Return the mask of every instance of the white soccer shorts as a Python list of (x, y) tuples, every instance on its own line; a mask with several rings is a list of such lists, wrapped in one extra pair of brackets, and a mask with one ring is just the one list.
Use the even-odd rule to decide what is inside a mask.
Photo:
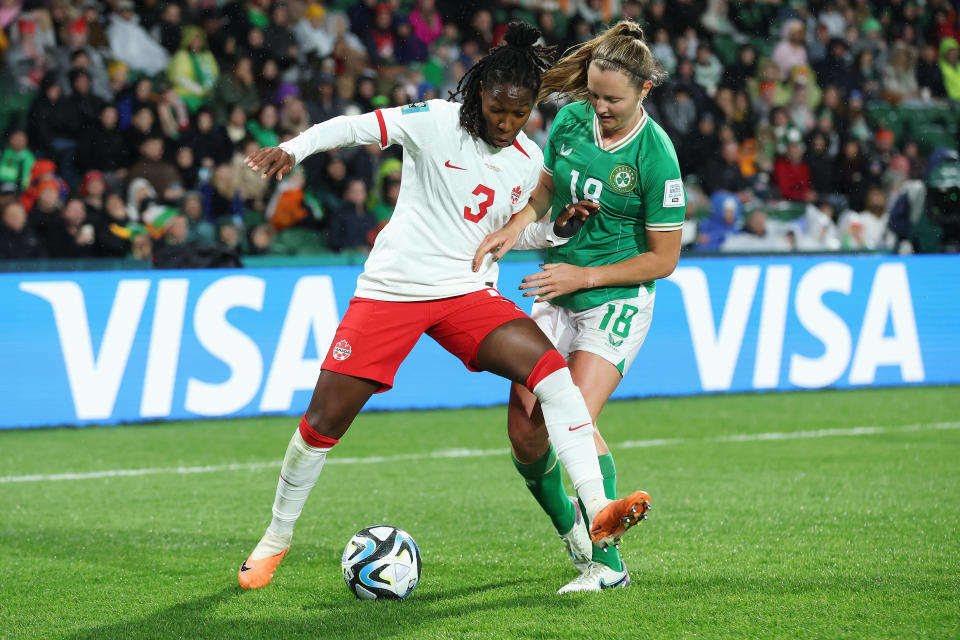
[(637, 297), (612, 301), (587, 310), (576, 311), (546, 302), (535, 301), (530, 315), (566, 359), (573, 351), (585, 351), (601, 356), (615, 366), (624, 376), (636, 357), (645, 339), (651, 324), (655, 293), (641, 286)]

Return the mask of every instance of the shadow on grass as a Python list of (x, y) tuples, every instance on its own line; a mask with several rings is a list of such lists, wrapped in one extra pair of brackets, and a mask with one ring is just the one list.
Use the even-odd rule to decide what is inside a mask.
[[(222, 606), (237, 607), (241, 598), (257, 598), (258, 594), (245, 592), (235, 585), (205, 596), (188, 600), (138, 619), (91, 628), (69, 636), (73, 640), (98, 640), (114, 638), (226, 638), (230, 637), (257, 638), (349, 638), (430, 637), (438, 628), (450, 625), (456, 629), (459, 619), (487, 611), (502, 616), (506, 609), (528, 610), (546, 604), (542, 595), (518, 593), (516, 587), (528, 584), (527, 580), (511, 579), (471, 585), (460, 584), (447, 589), (434, 589), (428, 594), (418, 594), (405, 601), (360, 602), (354, 599), (337, 597), (328, 601), (315, 600), (301, 605), (298, 616), (295, 602), (274, 616), (262, 608), (263, 600), (252, 600), (250, 610), (255, 619), (232, 617), (216, 610)], [(552, 610), (575, 611), (578, 599), (557, 599), (549, 603)], [(257, 616), (257, 610), (265, 614)]]
[(105, 638), (176, 638), (228, 637), (241, 635), (242, 631), (234, 625), (228, 630), (225, 622), (220, 622), (211, 618), (210, 612), (224, 602), (240, 595), (240, 587), (226, 587), (215, 593), (183, 602), (140, 619), (106, 625), (92, 628), (70, 636), (73, 640), (99, 640)]

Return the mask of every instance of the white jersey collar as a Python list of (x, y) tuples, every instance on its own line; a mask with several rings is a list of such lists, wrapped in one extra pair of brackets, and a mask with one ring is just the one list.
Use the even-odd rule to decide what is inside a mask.
[(623, 148), (634, 140), (639, 134), (644, 127), (647, 121), (645, 110), (642, 110), (641, 116), (637, 123), (628, 135), (614, 143), (608, 148), (603, 146), (602, 129), (595, 111), (593, 117), (593, 126), (594, 142), (596, 146), (602, 150), (609, 152), (614, 152)]

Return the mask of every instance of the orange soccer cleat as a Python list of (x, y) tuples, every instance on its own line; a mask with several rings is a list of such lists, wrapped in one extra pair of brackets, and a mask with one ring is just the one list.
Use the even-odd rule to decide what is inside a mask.
[(590, 535), (594, 544), (602, 548), (616, 544), (627, 530), (647, 517), (647, 513), (651, 507), (651, 499), (649, 494), (643, 491), (636, 491), (628, 497), (610, 502), (597, 514), (591, 524)]
[(245, 589), (255, 589), (263, 587), (270, 583), (278, 566), (289, 550), (289, 546), (281, 552), (255, 561), (248, 558), (241, 567), (238, 573), (238, 580), (241, 587)]

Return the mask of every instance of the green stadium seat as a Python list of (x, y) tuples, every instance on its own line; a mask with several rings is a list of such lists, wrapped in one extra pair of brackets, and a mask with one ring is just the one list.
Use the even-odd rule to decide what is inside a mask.
[(314, 255), (331, 253), (323, 234), (314, 230), (299, 228), (289, 228), (278, 233), (275, 237), (271, 247), (273, 253), (288, 255)]
[[(566, 33), (568, 27), (569, 21), (569, 17), (562, 12), (554, 12), (554, 18), (556, 26), (556, 33)], [(649, 34), (648, 37), (650, 37), (654, 34)]]
[(905, 132), (904, 118), (895, 106), (885, 102), (872, 102), (868, 104), (866, 109), (868, 118), (876, 127), (881, 127), (892, 131), (897, 139), (900, 140)]
[(755, 37), (751, 37), (749, 42), (757, 53), (757, 59), (770, 57), (774, 48), (776, 41), (771, 39)]
[(960, 125), (960, 102), (950, 102), (951, 115), (955, 125)]
[(901, 118), (912, 125), (937, 124), (945, 126), (952, 126), (955, 120), (955, 116), (950, 106), (940, 105), (928, 104), (930, 105), (915, 105), (904, 106), (900, 108)]
[(952, 148), (956, 146), (955, 135), (957, 131), (957, 122), (955, 113), (951, 107), (943, 105), (926, 104), (905, 106), (901, 108), (901, 117), (906, 124), (908, 137), (916, 141), (921, 148), (929, 150), (938, 146), (948, 146)]
[(0, 102), (0, 135), (14, 128), (26, 128), (28, 111), (33, 101), (35, 96), (31, 94), (9, 93), (4, 95)]
[(261, 213), (254, 210), (245, 209), (243, 216), (244, 224), (247, 229), (251, 229), (267, 221)]
[(738, 44), (733, 37), (724, 35), (717, 35), (712, 42), (712, 49), (715, 54), (723, 65), (727, 67), (734, 65), (737, 60), (737, 54)]
[(767, 213), (770, 219), (786, 222), (796, 220), (804, 215), (806, 208), (806, 204), (801, 202), (784, 201), (777, 204), (777, 206), (768, 208)]
[(955, 132), (947, 129), (945, 126), (934, 123), (919, 123), (921, 124), (911, 125), (911, 138), (916, 141), (921, 154), (928, 154), (934, 149), (938, 147), (956, 148), (956, 142)]
[(534, 12), (526, 9), (518, 8), (514, 8), (513, 14), (511, 15), (504, 13), (504, 17), (503, 22), (514, 20), (520, 21), (530, 25), (537, 26), (537, 17)]
[(351, 250), (343, 250), (338, 255), (344, 259), (344, 264), (355, 265), (362, 265), (368, 256), (368, 252)]

